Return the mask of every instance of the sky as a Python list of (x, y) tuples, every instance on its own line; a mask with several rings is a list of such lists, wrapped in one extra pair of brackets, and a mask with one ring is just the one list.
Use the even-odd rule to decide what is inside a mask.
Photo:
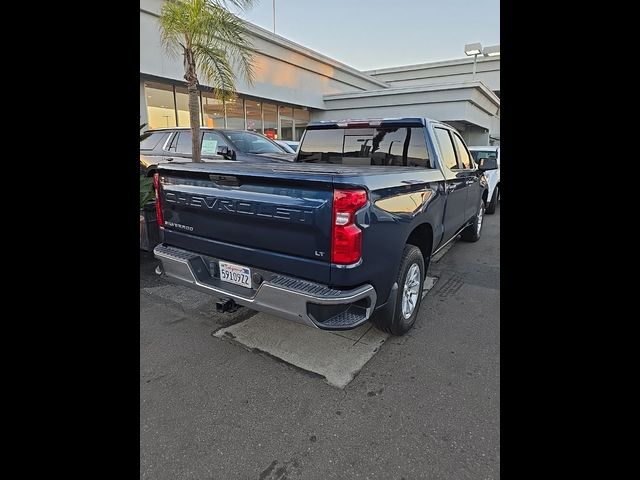
[[(484, 46), (499, 44), (499, 0), (276, 0), (276, 33), (299, 44), (360, 70), (367, 70), (465, 57), (464, 44), (479, 42)], [(272, 0), (257, 0), (257, 6), (241, 15), (244, 19), (273, 32)]]

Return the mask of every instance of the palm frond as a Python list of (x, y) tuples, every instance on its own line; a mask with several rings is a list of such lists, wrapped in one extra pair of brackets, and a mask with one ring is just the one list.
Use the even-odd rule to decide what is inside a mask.
[(230, 99), (235, 91), (235, 76), (230, 62), (225, 51), (212, 46), (196, 44), (193, 47), (196, 59), (196, 63), (198, 70), (202, 72), (209, 84), (213, 85), (214, 95), (220, 99)]
[(176, 55), (182, 52), (185, 36), (189, 31), (189, 16), (186, 8), (188, 5), (182, 0), (176, 1), (165, 1), (161, 9), (160, 24), (161, 42), (166, 51), (172, 55)]
[(237, 66), (239, 72), (250, 86), (254, 82), (254, 55), (257, 51), (249, 40), (250, 34), (244, 21), (223, 7), (227, 5), (233, 5), (241, 9), (253, 7), (254, 0), (168, 0), (163, 5), (160, 19), (162, 44), (171, 55), (193, 51), (197, 69), (220, 96), (230, 96), (221, 92), (229, 89), (230, 94), (235, 93), (234, 74), (232, 66)]
[(232, 60), (236, 62), (242, 75), (249, 84), (252, 84), (254, 79), (254, 55), (258, 52), (253, 46), (250, 40), (250, 34), (244, 21), (223, 8), (209, 4), (209, 11), (211, 14), (203, 17), (202, 22), (203, 30), (209, 32), (215, 32), (206, 39), (213, 46), (227, 51)]

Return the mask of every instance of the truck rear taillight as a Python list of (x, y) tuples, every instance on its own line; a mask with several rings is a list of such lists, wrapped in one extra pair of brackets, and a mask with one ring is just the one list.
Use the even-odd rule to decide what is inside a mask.
[(334, 190), (333, 199), (333, 211), (332, 242), (331, 259), (332, 263), (341, 264), (352, 264), (360, 261), (362, 250), (362, 230), (355, 223), (355, 213), (367, 203), (367, 194), (365, 190), (359, 189), (357, 190)]
[(161, 197), (161, 185), (158, 173), (155, 173), (154, 176), (154, 183), (153, 181), (155, 191), (156, 199), (155, 198), (156, 215), (157, 223), (160, 229), (164, 229), (164, 224), (162, 208)]

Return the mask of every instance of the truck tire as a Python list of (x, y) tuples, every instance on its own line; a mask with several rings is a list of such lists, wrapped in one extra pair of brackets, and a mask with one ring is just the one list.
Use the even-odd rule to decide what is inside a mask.
[(398, 286), (395, 308), (392, 314), (380, 317), (372, 317), (371, 322), (380, 330), (390, 334), (399, 336), (404, 334), (412, 328), (415, 322), (421, 303), (425, 274), (425, 264), (423, 256), (419, 248), (409, 244), (405, 245), (396, 281)]
[(498, 202), (499, 194), (499, 185), (496, 185), (491, 200), (487, 206), (486, 209), (486, 213), (489, 214), (493, 214), (495, 213)]
[(473, 220), (471, 224), (461, 232), (461, 240), (468, 242), (475, 242), (480, 239), (485, 209), (485, 203), (483, 199), (481, 201), (478, 213), (475, 215)]

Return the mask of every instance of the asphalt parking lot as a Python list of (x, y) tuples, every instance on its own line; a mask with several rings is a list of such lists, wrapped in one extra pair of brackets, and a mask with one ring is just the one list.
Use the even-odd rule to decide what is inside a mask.
[(235, 342), (213, 336), (220, 329), (251, 320), (255, 313), (243, 308), (230, 315), (217, 315), (213, 299), (172, 284), (154, 274), (155, 259), (141, 251), (140, 272), (140, 477), (146, 479), (408, 479), (499, 479), (500, 335), (500, 232), (500, 208), (495, 215), (486, 215), (482, 238), (476, 243), (458, 242), (429, 269), (428, 275), (439, 278), (424, 299), (415, 328), (403, 337), (389, 337), (345, 388), (337, 388), (318, 375), (287, 363), (271, 355), (244, 347)]

